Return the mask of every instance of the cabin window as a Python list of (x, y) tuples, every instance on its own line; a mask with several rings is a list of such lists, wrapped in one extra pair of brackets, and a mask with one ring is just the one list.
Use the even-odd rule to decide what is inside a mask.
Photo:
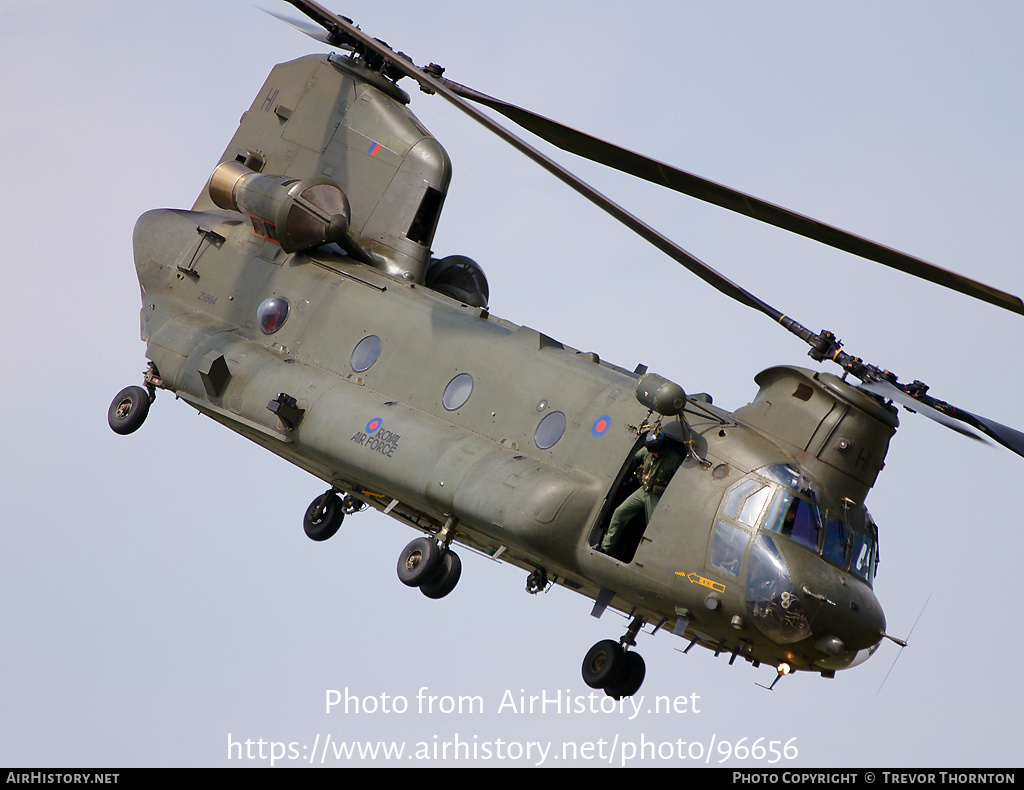
[(442, 403), (445, 409), (449, 411), (454, 411), (462, 407), (468, 400), (472, 394), (474, 382), (473, 377), (468, 373), (460, 373), (453, 378), (448, 384), (445, 389), (442, 398)]
[(382, 345), (380, 338), (375, 335), (369, 335), (360, 340), (355, 347), (350, 362), (352, 369), (356, 372), (362, 372), (367, 370), (378, 360)]
[(257, 320), (263, 334), (273, 334), (281, 328), (287, 319), (289, 312), (289, 301), (283, 297), (275, 296), (263, 300), (257, 310)]
[(539, 424), (535, 432), (535, 442), (538, 448), (542, 450), (548, 449), (556, 444), (563, 434), (565, 430), (567, 422), (564, 413), (557, 411), (553, 411), (545, 416)]

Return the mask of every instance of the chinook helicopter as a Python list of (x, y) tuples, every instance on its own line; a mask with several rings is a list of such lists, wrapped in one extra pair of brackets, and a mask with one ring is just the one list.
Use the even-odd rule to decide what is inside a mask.
[[(399, 556), (398, 577), (433, 599), (450, 594), (462, 573), (457, 544), (528, 570), (532, 591), (557, 583), (594, 599), (596, 616), (611, 607), (629, 616), (627, 633), (594, 645), (583, 661), (584, 682), (615, 697), (636, 693), (646, 672), (635, 639), (645, 626), (754, 664), (831, 674), (868, 658), (885, 636), (885, 619), (872, 590), (879, 534), (864, 505), (897, 424), (896, 402), (963, 432), (974, 430), (1024, 455), (1021, 433), (932, 398), (920, 382), (909, 384), (844, 352), (831, 332), (813, 333), (729, 281), (594, 191), (465, 102), (478, 101), (563, 148), (1024, 314), (1020, 299), (626, 151), (444, 79), (440, 67), (422, 69), (315, 3), (294, 2), (345, 55), (312, 56), (275, 67), (191, 210), (149, 211), (135, 227), (135, 260), (143, 293), (142, 324), (150, 364), (142, 387), (129, 387), (114, 398), (107, 419), (119, 434), (138, 430), (160, 388), (325, 481), (330, 488), (309, 505), (303, 527), (314, 541), (331, 538), (346, 516), (370, 506), (422, 532)], [(409, 111), (409, 96), (396, 84), (402, 76), (449, 100), (722, 292), (774, 319), (810, 344), (812, 358), (839, 363), (844, 378), (792, 367), (774, 367), (755, 378), (760, 390), (752, 403), (731, 413), (655, 374), (621, 368), (488, 313), (488, 286), (479, 265), (461, 255), (435, 259), (430, 248), (452, 172), (446, 152)], [(667, 436), (684, 459), (649, 521), (636, 517), (610, 555), (597, 548), (613, 513), (635, 487), (632, 460), (650, 434)]]

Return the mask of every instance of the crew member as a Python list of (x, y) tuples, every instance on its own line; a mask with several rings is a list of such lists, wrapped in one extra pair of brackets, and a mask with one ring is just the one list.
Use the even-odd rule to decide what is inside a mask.
[(613, 513), (610, 523), (598, 549), (607, 554), (613, 554), (621, 538), (624, 527), (637, 515), (643, 512), (648, 522), (670, 480), (684, 459), (672, 446), (672, 441), (663, 434), (652, 432), (646, 436), (644, 447), (635, 454), (635, 461), (638, 465), (636, 474), (640, 481), (641, 486), (621, 503)]

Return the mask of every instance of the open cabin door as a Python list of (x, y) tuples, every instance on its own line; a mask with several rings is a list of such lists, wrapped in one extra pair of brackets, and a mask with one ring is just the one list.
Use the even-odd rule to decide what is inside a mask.
[[(601, 511), (588, 537), (588, 542), (591, 547), (599, 546), (604, 536), (616, 508), (640, 486), (636, 473), (639, 464), (635, 456), (644, 445), (646, 434), (641, 434), (638, 438), (623, 463), (606, 497)], [(641, 512), (629, 521), (625, 527), (621, 538), (610, 556), (624, 563), (631, 562), (643, 538), (647, 525), (645, 515)]]

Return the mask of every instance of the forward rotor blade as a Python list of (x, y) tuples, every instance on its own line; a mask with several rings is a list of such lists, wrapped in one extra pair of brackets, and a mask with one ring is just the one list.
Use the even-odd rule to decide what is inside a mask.
[(958, 411), (964, 420), (1000, 444), (1024, 458), (1024, 433), (986, 418), (963, 411)]
[(606, 166), (819, 242), (987, 302), (1024, 316), (1024, 303), (1020, 298), (888, 247), (666, 164), (577, 130), (533, 112), (446, 79), (446, 84), (458, 95), (489, 107), (522, 127), (561, 149)]
[(928, 396), (924, 396), (931, 404), (914, 396), (888, 381), (880, 380), (862, 383), (859, 388), (899, 403), (909, 409), (932, 419), (960, 433), (980, 441), (986, 441), (963, 426), (966, 424), (979, 431), (1013, 452), (1024, 457), (1024, 433), (994, 421), (957, 408)]
[(882, 380), (865, 382), (858, 388), (899, 403), (910, 410), (929, 418), (955, 431), (978, 441), (985, 441), (955, 419), (919, 400), (890, 382)]

